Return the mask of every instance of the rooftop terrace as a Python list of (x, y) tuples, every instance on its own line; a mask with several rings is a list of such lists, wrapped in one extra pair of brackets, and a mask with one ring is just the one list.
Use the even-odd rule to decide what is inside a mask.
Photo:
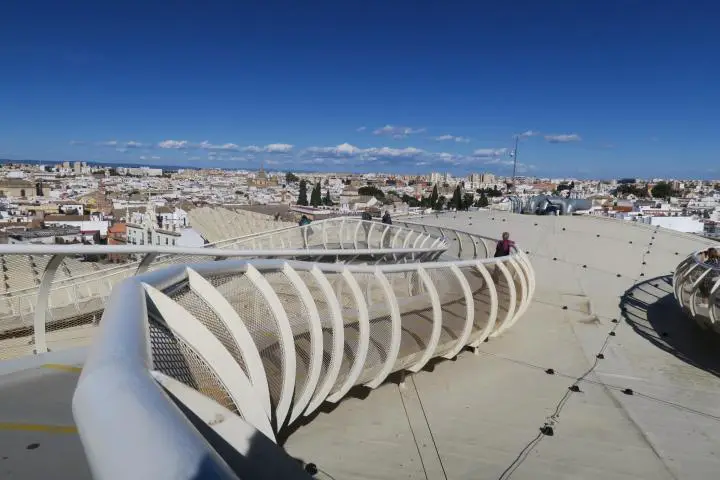
[[(294, 425), (277, 430), (277, 440), (291, 456), (318, 465), (318, 478), (369, 479), (403, 478), (432, 479), (612, 478), (711, 479), (720, 468), (718, 453), (720, 433), (720, 362), (718, 336), (699, 326), (678, 304), (673, 295), (672, 275), (688, 254), (712, 244), (709, 240), (651, 227), (589, 217), (526, 216), (484, 211), (426, 216), (412, 221), (442, 228), (447, 235), (448, 253), (459, 256), (480, 244), (454, 239), (453, 229), (493, 238), (508, 230), (528, 256), (534, 270), (535, 292), (524, 314), (513, 327), (450, 359), (429, 361), (418, 373), (391, 376), (377, 388), (353, 387), (339, 403), (325, 402)], [(70, 402), (87, 353), (83, 347), (0, 362), (0, 471), (9, 478), (46, 478), (61, 472), (70, 479), (91, 477), (76, 430)], [(118, 461), (132, 468), (130, 452), (117, 452)], [(261, 461), (261, 450), (247, 458)]]

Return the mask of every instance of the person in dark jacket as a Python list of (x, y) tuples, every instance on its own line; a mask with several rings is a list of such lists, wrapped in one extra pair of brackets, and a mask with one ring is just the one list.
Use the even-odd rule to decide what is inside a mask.
[(514, 248), (514, 242), (510, 238), (510, 234), (507, 232), (503, 232), (502, 236), (502, 240), (498, 241), (496, 247), (496, 251), (494, 257), (501, 257), (505, 256), (510, 255), (512, 246)]
[(386, 210), (382, 218), (382, 223), (385, 224), (392, 225), (392, 221), (390, 213), (388, 210)]
[[(510, 255), (511, 250), (514, 246), (514, 242), (510, 238), (510, 234), (507, 232), (503, 232), (502, 236), (502, 240), (497, 242), (496, 249), (494, 257), (504, 257)], [(500, 275), (501, 271), (497, 265), (492, 272), (492, 278), (497, 284), (501, 279)]]
[(313, 232), (312, 228), (310, 225), (311, 221), (306, 215), (302, 215), (302, 216), (298, 224), (301, 228), (301, 234), (303, 242), (304, 248), (308, 248), (309, 244), (309, 240)]

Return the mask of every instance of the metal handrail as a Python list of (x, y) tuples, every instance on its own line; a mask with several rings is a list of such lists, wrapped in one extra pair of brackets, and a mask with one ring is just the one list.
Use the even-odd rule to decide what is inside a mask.
[[(205, 255), (207, 250), (207, 255), (226, 256), (222, 254), (218, 255), (209, 252), (219, 251), (225, 251), (242, 242), (264, 237), (270, 237), (284, 232), (302, 229), (307, 229), (313, 226), (322, 226), (340, 221), (342, 218), (325, 219), (303, 227), (289, 226), (220, 241), (208, 244), (202, 247), (175, 247), (155, 245), (114, 245), (110, 246), (88, 245), (54, 245), (50, 247), (42, 245), (0, 245), (0, 255), (13, 255), (17, 254), (36, 255), (46, 255), (56, 253), (64, 253), (68, 255), (99, 255), (120, 254), (124, 255), (137, 254), (156, 255), (153, 261), (159, 262), (171, 255)], [(136, 269), (143, 264), (141, 260), (61, 279), (53, 280), (53, 284), (59, 284), (63, 286), (83, 278), (99, 279), (120, 272)], [(3, 292), (2, 296), (18, 296), (23, 293), (37, 291), (37, 286)], [(267, 255), (280, 256), (288, 256), (271, 249), (263, 252)], [(352, 219), (357, 223), (367, 223), (358, 219)], [(212, 247), (223, 244), (221, 249)], [(422, 252), (406, 252), (410, 253), (424, 253)], [(287, 252), (288, 248), (281, 251)], [(367, 248), (363, 252), (368, 252)]]
[[(459, 249), (457, 260), (426, 261), (370, 265), (305, 262), (273, 259), (235, 260), (176, 265), (135, 276), (116, 286), (106, 307), (98, 336), (87, 360), (73, 400), (73, 411), (94, 477), (106, 480), (128, 478), (128, 460), (134, 465), (133, 478), (195, 478), (198, 464), (207, 463), (224, 478), (247, 477), (249, 471), (228, 472), (227, 464), (204, 439), (200, 432), (185, 420), (189, 411), (249, 462), (253, 444), (264, 439), (272, 444), (276, 430), (309, 414), (325, 401), (337, 402), (356, 383), (377, 388), (392, 371), (417, 372), (434, 354), (453, 359), (465, 345), (476, 347), (485, 339), (511, 326), (526, 311), (534, 291), (534, 272), (526, 255), (519, 248), (509, 256), (484, 259), (476, 248)], [(252, 359), (260, 359), (260, 348), (251, 337), (234, 337), (245, 361), (244, 371), (201, 320), (174, 306), (169, 291), (187, 282), (196, 295), (213, 306), (219, 320), (231, 333), (243, 324), (233, 320), (234, 310), (223, 310), (223, 298), (207, 278), (229, 278), (231, 274), (244, 275), (255, 287), (258, 296), (277, 311), (271, 314), (278, 324), (282, 359), (273, 384), (282, 383), (278, 402), (271, 407), (262, 393), (269, 385), (249, 380), (264, 377), (266, 372), (253, 370)], [(148, 330), (147, 297), (153, 302), (153, 321), (164, 321), (167, 328), (191, 348), (226, 389), (242, 418), (208, 397), (153, 368), (153, 352)], [(292, 312), (286, 312), (264, 274), (284, 273), (307, 308), (310, 329), (318, 328), (319, 336), (309, 349), (311, 361), (329, 358), (330, 365), (313, 375), (310, 368), (301, 379), (296, 378), (294, 336), (290, 320)], [(352, 365), (340, 387), (335, 387), (340, 365), (331, 366), (336, 355), (343, 359), (344, 313), (326, 276), (347, 282), (357, 309), (359, 342)], [(409, 308), (400, 300), (420, 298), (431, 307), (432, 335), (409, 364), (398, 363), (403, 322), (415, 321), (416, 307)], [(381, 364), (364, 367), (371, 333), (377, 322), (370, 322), (379, 316), (389, 317), (390, 335)], [(449, 347), (437, 348), (444, 320), (457, 317), (458, 309), (445, 314), (442, 301), (464, 310), (463, 325)], [(373, 310), (373, 299), (359, 287), (359, 278), (372, 278), (384, 301), (382, 308)], [(477, 303), (466, 270), (480, 276), (489, 304)], [(493, 266), (505, 285), (504, 319), (499, 318), (499, 290), (488, 266)], [(262, 465), (269, 478), (274, 478), (268, 470), (289, 460), (280, 449), (267, 447), (275, 459)], [(489, 311), (484, 328), (471, 337), (476, 311)], [(312, 295), (295, 271), (315, 278), (318, 287)], [(314, 304), (317, 300), (328, 308), (327, 319), (322, 321)], [(422, 283), (425, 291), (411, 294), (409, 282)], [(448, 287), (445, 275), (449, 275), (461, 288)], [(295, 471), (276, 478), (299, 478), (300, 473)], [(439, 288), (445, 287), (450, 294), (453, 298), (441, 297)], [(320, 326), (333, 334), (324, 341)], [(176, 399), (169, 402), (163, 388)], [(461, 231), (475, 240), (483, 237)], [(103, 414), (109, 407), (118, 415)], [(390, 283), (391, 277), (407, 284)], [(401, 277), (392, 277), (396, 273), (412, 273)], [(168, 442), (159, 439), (170, 432)], [(387, 230), (383, 230), (382, 240), (387, 240)], [(448, 234), (456, 231), (443, 227)]]
[[(690, 253), (678, 266), (673, 275), (673, 290), (674, 296), (682, 308), (703, 328), (710, 328), (720, 334), (720, 306), (718, 302), (720, 298), (720, 266), (706, 263), (700, 257), (703, 251)], [(707, 307), (701, 307), (701, 298), (706, 298), (707, 302)], [(704, 292), (702, 297), (697, 294)], [(703, 311), (707, 308), (707, 314)]]

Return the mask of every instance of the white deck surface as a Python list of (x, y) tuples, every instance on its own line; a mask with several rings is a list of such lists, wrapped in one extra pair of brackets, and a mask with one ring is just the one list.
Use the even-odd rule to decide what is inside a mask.
[[(424, 223), (453, 226), (497, 238), (505, 230), (529, 253), (537, 275), (537, 293), (529, 310), (512, 329), (482, 345), (480, 355), (464, 351), (456, 361), (443, 361), (407, 379), (404, 389), (390, 382), (367, 394), (363, 390), (316, 415), (290, 434), (285, 446), (291, 455), (316, 464), (333, 479), (632, 479), (718, 479), (720, 459), (720, 340), (700, 331), (676, 306), (669, 287), (670, 273), (687, 253), (709, 243), (705, 240), (606, 220), (588, 218), (520, 216), (493, 211), (426, 217)], [(77, 434), (5, 429), (8, 424), (71, 425), (70, 397), (78, 374), (37, 366), (43, 363), (64, 363), (51, 357), (21, 372), (5, 373), (0, 362), (0, 478), (89, 478)], [(554, 436), (540, 435), (540, 427), (550, 423)], [(577, 382), (579, 393), (567, 389)], [(634, 395), (621, 393), (629, 387)]]
[[(336, 479), (544, 479), (632, 479), (717, 479), (720, 466), (720, 338), (708, 338), (679, 311), (671, 294), (669, 274), (686, 253), (704, 246), (708, 241), (606, 220), (588, 218), (523, 216), (489, 212), (426, 217), (423, 222), (454, 227), (496, 237), (506, 230), (529, 253), (537, 274), (537, 293), (529, 311), (511, 330), (483, 345), (479, 356), (466, 351), (455, 361), (445, 361), (408, 379), (404, 390), (390, 383), (370, 393), (365, 399), (347, 398), (331, 412), (319, 414), (290, 436), (285, 446), (292, 455), (313, 462)], [(554, 436), (538, 435), (546, 422), (552, 424)], [(580, 378), (578, 394), (567, 390)], [(634, 396), (622, 394), (624, 388), (632, 388)], [(545, 373), (546, 368), (554, 369), (555, 375)], [(605, 356), (596, 362), (598, 352)]]

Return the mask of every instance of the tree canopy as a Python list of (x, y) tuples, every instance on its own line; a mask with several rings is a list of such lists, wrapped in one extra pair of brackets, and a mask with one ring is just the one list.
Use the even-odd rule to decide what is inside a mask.
[(462, 194), (460, 185), (458, 184), (455, 189), (451, 201), (451, 206), (457, 210), (462, 210), (463, 207)]
[(323, 199), (323, 204), (327, 206), (332, 206), (333, 204), (330, 194), (330, 190), (328, 189), (324, 198)]
[(648, 192), (646, 187), (642, 187), (635, 184), (619, 184), (615, 191), (615, 195), (635, 195), (636, 197), (643, 198), (648, 196)]
[(322, 199), (321, 186), (319, 181), (314, 187), (311, 193), (310, 204), (314, 207), (320, 206), (322, 203)]
[(486, 192), (481, 192), (480, 195), (479, 199), (475, 202), (475, 206), (477, 207), (484, 208), (488, 206), (489, 202), (485, 193)]
[(358, 194), (366, 196), (372, 196), (379, 200), (384, 200), (385, 196), (384, 192), (378, 188), (372, 185), (369, 185), (358, 188)]
[(286, 183), (294, 183), (299, 181), (299, 179), (296, 175), (291, 172), (287, 172), (285, 176)]
[(656, 185), (652, 187), (651, 192), (652, 197), (657, 198), (666, 198), (672, 196), (672, 186), (666, 182), (660, 180)]
[(502, 196), (502, 192), (499, 190), (497, 186), (492, 187), (494, 188), (479, 188), (475, 191), (479, 194), (484, 194), (488, 197), (493, 198)]
[(469, 193), (464, 193), (462, 201), (463, 205), (463, 210), (467, 210), (473, 205), (474, 199), (474, 195), (475, 194), (467, 192)]
[(299, 194), (298, 196), (297, 205), (306, 206), (308, 205), (307, 192), (307, 183), (305, 180), (301, 180), (299, 186)]

